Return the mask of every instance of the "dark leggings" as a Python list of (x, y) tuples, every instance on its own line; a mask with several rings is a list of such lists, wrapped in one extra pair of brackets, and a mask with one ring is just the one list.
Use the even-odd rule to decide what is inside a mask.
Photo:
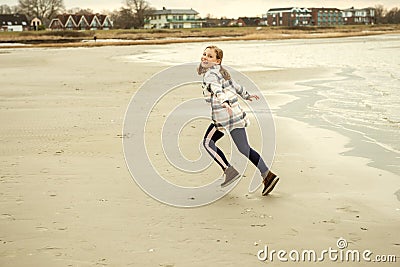
[[(230, 133), (232, 138), (236, 146), (241, 153), (245, 156), (259, 169), (261, 173), (268, 171), (268, 168), (263, 160), (260, 156), (258, 152), (251, 148), (248, 142), (247, 136), (245, 128), (235, 128)], [(203, 140), (204, 147), (207, 151), (220, 166), (224, 170), (230, 165), (226, 158), (224, 154), (216, 145), (217, 141), (224, 136), (224, 133), (218, 130), (213, 123), (208, 127)]]

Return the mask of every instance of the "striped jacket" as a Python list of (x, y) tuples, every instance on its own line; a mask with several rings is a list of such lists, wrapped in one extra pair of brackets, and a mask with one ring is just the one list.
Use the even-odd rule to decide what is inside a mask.
[[(243, 86), (236, 83), (233, 79), (225, 80), (220, 72), (220, 65), (215, 65), (207, 70), (207, 71), (203, 76), (203, 93), (205, 100), (211, 104), (212, 114), (212, 119), (218, 130), (225, 130), (229, 132), (236, 128), (242, 128), (249, 125), (249, 121), (239, 104), (237, 95), (240, 95), (243, 99), (247, 100), (250, 96)], [(230, 104), (232, 111), (232, 116), (230, 116), (226, 108), (221, 105), (226, 101)]]

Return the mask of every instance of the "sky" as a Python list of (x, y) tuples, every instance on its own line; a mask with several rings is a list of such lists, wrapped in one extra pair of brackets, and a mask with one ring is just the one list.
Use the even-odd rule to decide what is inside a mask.
[[(156, 9), (162, 9), (162, 7), (188, 9), (192, 8), (198, 12), (201, 17), (206, 17), (209, 13), (215, 17), (223, 17), (234, 18), (246, 16), (248, 17), (255, 16), (261, 16), (266, 13), (268, 9), (280, 7), (335, 7), (340, 9), (349, 8), (353, 6), (356, 8), (373, 7), (379, 4), (383, 5), (385, 8), (390, 9), (394, 7), (400, 7), (399, 0), (204, 0), (200, 1), (176, 0), (146, 0), (150, 5)], [(125, 0), (63, 0), (67, 9), (76, 7), (85, 8), (89, 8), (96, 12), (101, 12), (105, 10), (111, 11), (118, 9), (124, 5)], [(5, 4), (12, 6), (18, 4), (18, 0), (0, 0), (0, 5)]]

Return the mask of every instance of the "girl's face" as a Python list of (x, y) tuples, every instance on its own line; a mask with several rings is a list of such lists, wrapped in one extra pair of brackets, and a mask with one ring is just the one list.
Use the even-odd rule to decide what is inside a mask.
[(214, 49), (208, 48), (206, 49), (205, 49), (201, 58), (201, 63), (202, 67), (207, 68), (208, 68), (214, 65), (222, 63), (221, 62), (221, 60), (216, 58), (216, 53)]

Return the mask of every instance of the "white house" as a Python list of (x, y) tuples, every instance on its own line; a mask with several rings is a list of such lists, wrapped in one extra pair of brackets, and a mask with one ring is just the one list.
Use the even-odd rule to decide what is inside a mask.
[(354, 7), (348, 9), (342, 10), (342, 15), (344, 22), (344, 24), (374, 24), (376, 20), (375, 9), (375, 8), (354, 9)]
[(0, 17), (0, 31), (21, 31), (28, 30), (29, 28), (29, 23), (27, 18), (26, 15), (22, 14), (1, 14)]
[(161, 29), (166, 28), (164, 29), (187, 28), (198, 28), (202, 27), (202, 21), (198, 15), (199, 13), (192, 9), (166, 9), (165, 7), (161, 10), (157, 10), (153, 11), (145, 17), (145, 23), (144, 28), (151, 29)]

